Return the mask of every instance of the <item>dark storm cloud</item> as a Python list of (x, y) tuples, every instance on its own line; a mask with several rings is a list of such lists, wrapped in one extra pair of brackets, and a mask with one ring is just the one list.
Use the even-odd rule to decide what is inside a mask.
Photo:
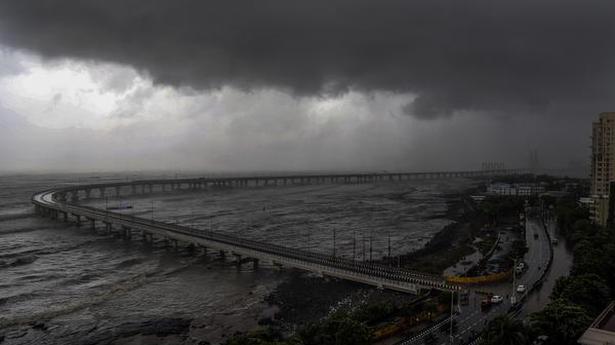
[(322, 0), (300, 1), (276, 0), (241, 1), (178, 0), (73, 0), (51, 1), (29, 0), (3, 0), (0, 4), (0, 41), (10, 46), (32, 50), (49, 57), (70, 57), (108, 61), (131, 65), (150, 74), (157, 82), (200, 89), (230, 85), (244, 89), (274, 87), (305, 95), (340, 93), (349, 90), (382, 90), (414, 93), (418, 98), (403, 109), (407, 113), (426, 118), (447, 115), (460, 110), (518, 113), (543, 111), (552, 105), (565, 103), (606, 105), (612, 96), (615, 74), (615, 1), (541, 0), (500, 1), (488, 0), (453, 1), (431, 0)]

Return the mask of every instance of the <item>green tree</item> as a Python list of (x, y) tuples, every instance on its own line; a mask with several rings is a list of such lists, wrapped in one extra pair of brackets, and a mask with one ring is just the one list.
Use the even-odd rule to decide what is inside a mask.
[(558, 279), (551, 295), (551, 299), (563, 299), (575, 304), (586, 307), (590, 314), (595, 315), (599, 314), (608, 303), (610, 299), (609, 292), (609, 288), (601, 277), (595, 274), (584, 274), (574, 276), (566, 277)]
[(531, 317), (532, 327), (537, 334), (549, 336), (546, 345), (573, 345), (577, 344), (577, 340), (593, 320), (588, 314), (586, 309), (581, 306), (573, 304), (563, 299), (556, 299), (548, 304), (542, 311), (532, 314)]
[(529, 330), (521, 321), (513, 319), (506, 315), (501, 315), (490, 321), (483, 333), (483, 344), (488, 345), (523, 345), (530, 344), (530, 335)]
[(371, 339), (372, 335), (370, 329), (362, 323), (345, 316), (340, 316), (319, 322), (310, 324), (299, 331), (298, 338), (301, 344), (308, 345), (367, 345), (371, 344)]

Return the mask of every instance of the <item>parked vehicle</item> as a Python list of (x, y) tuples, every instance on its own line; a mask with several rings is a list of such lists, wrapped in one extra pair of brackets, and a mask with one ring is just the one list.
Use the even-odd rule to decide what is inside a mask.
[(518, 286), (516, 290), (519, 293), (524, 293), (527, 289), (525, 285), (521, 284), (519, 285)]
[(504, 299), (503, 297), (498, 295), (493, 295), (495, 296), (492, 296), (490, 301), (491, 301), (492, 304), (497, 304), (502, 303)]

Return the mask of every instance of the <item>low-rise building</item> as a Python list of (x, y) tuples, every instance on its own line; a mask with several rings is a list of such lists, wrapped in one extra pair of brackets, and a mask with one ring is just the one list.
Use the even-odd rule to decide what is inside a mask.
[(578, 341), (581, 345), (600, 345), (615, 344), (615, 302), (612, 302), (596, 319), (584, 333)]
[(535, 183), (522, 183), (512, 184), (497, 182), (499, 183), (492, 183), (487, 186), (487, 194), (492, 195), (504, 196), (527, 197), (538, 195), (545, 192), (545, 188), (543, 185)]

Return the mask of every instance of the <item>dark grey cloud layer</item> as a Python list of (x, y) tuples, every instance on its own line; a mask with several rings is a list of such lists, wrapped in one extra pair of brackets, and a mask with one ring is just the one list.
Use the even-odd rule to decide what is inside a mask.
[(426, 119), (462, 110), (511, 113), (546, 112), (553, 104), (567, 109), (567, 104), (591, 105), (590, 109), (579, 107), (592, 114), (610, 103), (615, 83), (615, 0), (517, 0), (513, 1), (485, 0), (320, 0), (300, 1), (278, 0), (219, 1), (201, 0), (71, 0), (51, 1), (29, 0), (2, 0), (0, 4), (0, 40), (3, 44), (32, 50), (49, 57), (71, 57), (108, 61), (131, 65), (150, 74), (157, 82), (203, 89), (229, 85), (247, 89), (269, 87), (286, 89), (298, 94), (327, 94), (355, 90), (384, 90), (415, 93), (419, 97), (403, 110)]

